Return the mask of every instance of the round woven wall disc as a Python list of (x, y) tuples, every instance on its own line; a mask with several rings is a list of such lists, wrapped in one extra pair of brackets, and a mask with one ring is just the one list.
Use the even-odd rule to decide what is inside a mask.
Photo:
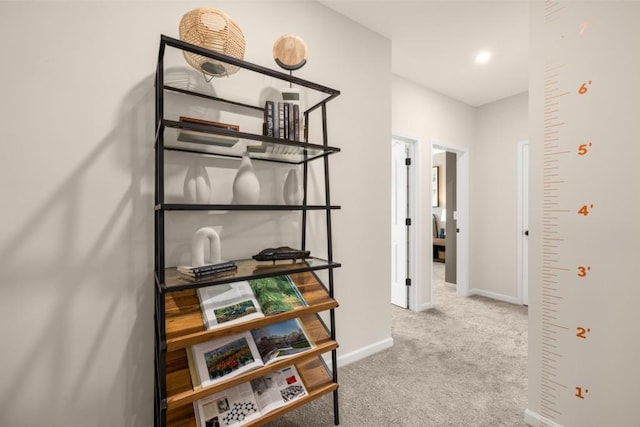
[(279, 66), (287, 70), (295, 70), (300, 68), (305, 65), (307, 58), (307, 47), (303, 39), (295, 35), (288, 34), (280, 37), (276, 40), (273, 46), (273, 55), (276, 62)]

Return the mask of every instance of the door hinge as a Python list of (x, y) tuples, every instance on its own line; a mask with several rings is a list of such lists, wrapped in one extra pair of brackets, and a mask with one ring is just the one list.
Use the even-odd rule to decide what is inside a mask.
[(407, 226), (411, 226), (412, 224), (411, 218), (406, 218), (405, 221), (405, 225)]
[(405, 280), (405, 284), (406, 286), (410, 286), (412, 285), (411, 280), (411, 278), (406, 278)]
[(410, 166), (412, 162), (411, 159), (412, 158), (406, 158), (405, 160), (405, 164), (406, 166)]

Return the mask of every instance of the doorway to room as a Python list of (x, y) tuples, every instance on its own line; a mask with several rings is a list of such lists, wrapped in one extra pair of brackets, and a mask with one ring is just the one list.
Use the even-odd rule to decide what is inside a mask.
[[(456, 198), (457, 181), (456, 176), (456, 153), (447, 151), (435, 146), (432, 151), (431, 186), (431, 202), (433, 250), (433, 262), (444, 264), (443, 281), (451, 285), (456, 285), (457, 241), (455, 219), (457, 215)], [(434, 271), (440, 264), (433, 264)]]
[(431, 287), (434, 282), (434, 271), (437, 272), (439, 281), (454, 286), (458, 294), (468, 296), (468, 170), (468, 154), (466, 149), (455, 147), (439, 142), (432, 142), (431, 159), (431, 181), (432, 249), (431, 253), (432, 265)]

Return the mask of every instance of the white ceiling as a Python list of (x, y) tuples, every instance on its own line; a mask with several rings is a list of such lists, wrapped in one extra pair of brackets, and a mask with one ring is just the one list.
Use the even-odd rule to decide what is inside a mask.
[[(472, 106), (478, 106), (500, 99), (527, 91), (528, 87), (528, 2), (521, 0), (488, 1), (484, 0), (463, 1), (459, 0), (440, 1), (426, 0), (318, 0), (328, 7), (391, 40), (392, 44), (392, 69), (393, 73)], [(488, 64), (475, 64), (475, 55), (482, 50), (492, 51), (492, 58)]]

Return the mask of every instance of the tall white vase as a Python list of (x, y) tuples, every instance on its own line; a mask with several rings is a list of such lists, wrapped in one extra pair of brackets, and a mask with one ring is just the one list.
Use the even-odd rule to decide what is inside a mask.
[(288, 205), (299, 205), (302, 203), (303, 195), (300, 184), (298, 168), (293, 168), (289, 170), (289, 171), (285, 180), (283, 191), (284, 202)]
[(193, 165), (189, 167), (185, 176), (184, 187), (183, 187), (185, 199), (189, 203), (193, 203), (206, 204), (210, 202), (211, 194), (211, 183), (207, 171), (197, 160)]
[[(221, 258), (220, 239), (218, 233), (212, 227), (204, 227), (197, 230), (192, 239), (192, 250), (191, 255), (192, 259), (191, 263), (193, 267), (198, 267), (203, 265), (216, 263), (220, 262)], [(205, 257), (207, 246), (209, 249), (209, 258)]]
[(254, 171), (251, 160), (248, 154), (244, 152), (240, 165), (233, 182), (233, 204), (254, 204), (258, 201), (260, 194), (260, 184)]

